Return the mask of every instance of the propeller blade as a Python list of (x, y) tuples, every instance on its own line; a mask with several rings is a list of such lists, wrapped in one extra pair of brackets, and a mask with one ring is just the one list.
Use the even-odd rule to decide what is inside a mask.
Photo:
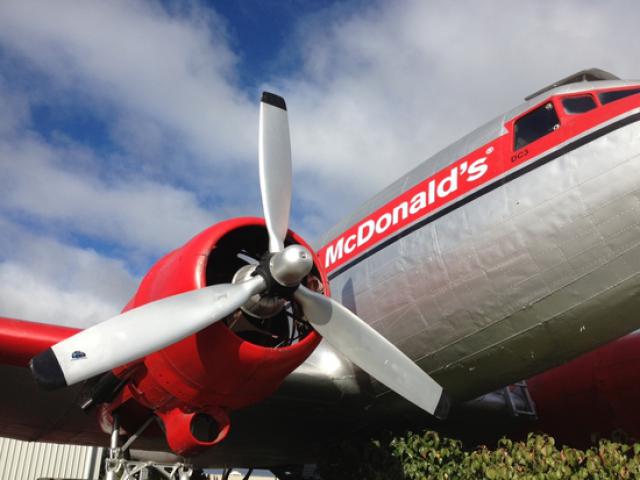
[(434, 414), (444, 393), (442, 387), (423, 371), (410, 359), (385, 338), (356, 315), (335, 300), (310, 290), (301, 285), (294, 294), (294, 298), (301, 304), (306, 318), (318, 332), (324, 338), (338, 351), (371, 376), (427, 412)]
[(260, 107), (259, 147), (259, 169), (260, 183), (264, 215), (269, 235), (269, 252), (274, 253), (282, 251), (288, 227), (291, 202), (291, 190), (292, 176), (291, 153), (288, 118), (285, 101), (282, 97), (268, 92), (263, 92)]
[(33, 358), (30, 365), (37, 382), (44, 388), (52, 389), (74, 384), (132, 361), (170, 345), (228, 316), (248, 301), (251, 296), (264, 290), (267, 285), (262, 277), (257, 276), (236, 284), (218, 284), (165, 298), (128, 311), (80, 332), (60, 342)]

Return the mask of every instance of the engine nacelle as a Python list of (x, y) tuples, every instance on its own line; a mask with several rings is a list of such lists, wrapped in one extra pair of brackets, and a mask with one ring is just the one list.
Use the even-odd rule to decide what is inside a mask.
[[(266, 319), (253, 318), (250, 314), (240, 312), (145, 358), (114, 371), (117, 376), (130, 375), (130, 381), (111, 404), (110, 410), (118, 409), (126, 429), (127, 413), (139, 410), (139, 405), (130, 409), (130, 402), (134, 401), (157, 413), (164, 423), (168, 444), (179, 454), (190, 454), (205, 446), (210, 446), (224, 439), (229, 429), (226, 412), (256, 403), (273, 393), (284, 379), (311, 354), (320, 341), (319, 335), (306, 324), (292, 319), (301, 315), (283, 310), (272, 318)], [(158, 299), (214, 284), (231, 282), (234, 275), (250, 258), (259, 259), (268, 249), (268, 238), (264, 220), (256, 218), (238, 218), (214, 225), (158, 261), (145, 277), (135, 295), (124, 310), (130, 309)], [(211, 418), (218, 424), (216, 436), (199, 437), (192, 434), (191, 425), (195, 418), (200, 423)], [(314, 255), (314, 266), (307, 284), (328, 293), (328, 282)], [(295, 233), (289, 232), (285, 244), (298, 243), (312, 249)], [(138, 419), (131, 419), (130, 423), (137, 423)]]

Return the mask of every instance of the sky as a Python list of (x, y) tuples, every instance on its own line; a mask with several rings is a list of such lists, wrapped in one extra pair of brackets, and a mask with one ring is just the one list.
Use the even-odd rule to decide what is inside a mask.
[(288, 105), (294, 167), (294, 192), (291, 227), (311, 242), (387, 184), (461, 136), (521, 102), (525, 96), (554, 81), (584, 68), (599, 67), (628, 79), (640, 78), (640, 36), (636, 33), (640, 7), (635, 0), (602, 2), (589, 0), (519, 2), (490, 0), (484, 2), (419, 0), (377, 1), (264, 0), (158, 1), (57, 1), (5, 0), (0, 3), (0, 316), (85, 327), (115, 315), (133, 294), (141, 278), (157, 259), (215, 222), (234, 217), (261, 214), (257, 165), (258, 103), (262, 89), (284, 95)]

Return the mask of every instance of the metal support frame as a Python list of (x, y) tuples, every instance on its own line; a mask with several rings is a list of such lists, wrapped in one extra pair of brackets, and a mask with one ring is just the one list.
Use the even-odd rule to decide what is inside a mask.
[(105, 480), (145, 480), (148, 476), (149, 472), (154, 471), (159, 473), (168, 480), (189, 480), (194, 472), (192, 466), (181, 462), (169, 464), (165, 464), (148, 461), (135, 461), (124, 458), (124, 453), (129, 449), (132, 444), (143, 432), (151, 423), (155, 417), (151, 416), (120, 448), (119, 444), (119, 419), (117, 414), (114, 415), (108, 455), (105, 461)]
[[(116, 463), (112, 463), (113, 474), (121, 474), (120, 480), (144, 480), (149, 472), (154, 471), (159, 473), (168, 480), (188, 480), (192, 477), (193, 470), (191, 467), (183, 463), (165, 464), (161, 464), (149, 461), (136, 461), (120, 459)], [(109, 469), (106, 474), (109, 475)]]

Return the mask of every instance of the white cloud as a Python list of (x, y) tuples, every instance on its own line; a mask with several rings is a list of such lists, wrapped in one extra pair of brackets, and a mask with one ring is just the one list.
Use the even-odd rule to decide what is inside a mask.
[[(0, 229), (1, 269), (0, 314), (54, 322), (88, 324), (120, 309), (126, 299), (122, 292), (104, 296), (104, 288), (123, 283), (131, 290), (131, 276), (123, 280), (124, 264), (108, 257), (114, 251), (136, 269), (174, 248), (230, 212), (242, 213), (242, 196), (233, 189), (244, 181), (234, 182), (229, 174), (246, 167), (242, 162), (255, 160), (257, 129), (257, 107), (234, 83), (236, 57), (227, 46), (223, 22), (210, 10), (194, 6), (161, 8), (159, 4), (134, 2), (60, 2), (56, 4), (11, 1), (0, 3), (0, 43), (7, 65), (19, 64), (42, 79), (29, 87), (14, 84), (0, 91), (0, 186), (3, 194), (0, 210), (0, 223), (16, 218), (24, 225), (32, 223), (57, 238), (43, 238), (50, 253), (45, 264), (31, 259), (41, 257), (42, 243), (23, 240), (27, 233), (10, 238), (9, 230)], [(83, 101), (91, 115), (110, 123), (111, 137), (120, 145), (120, 151), (104, 153), (87, 139), (55, 131), (48, 139), (30, 130), (29, 108), (39, 104), (63, 109)], [(229, 192), (228, 201), (211, 213), (201, 202)], [(75, 246), (79, 238), (106, 251), (99, 253)], [(22, 255), (9, 247), (16, 242), (23, 245)], [(53, 274), (42, 276), (43, 265), (51, 265)], [(83, 273), (98, 272), (99, 284)]]
[(25, 95), (19, 92), (9, 91), (0, 75), (0, 138), (15, 135), (15, 132), (29, 120), (29, 102)]
[(112, 243), (126, 250), (141, 251), (157, 256), (180, 245), (216, 219), (201, 207), (193, 193), (139, 177), (104, 180), (85, 172), (65, 168), (65, 163), (76, 164), (86, 159), (86, 152), (68, 147), (56, 147), (32, 137), (24, 137), (14, 142), (0, 142), (0, 188), (3, 192), (3, 200), (0, 211), (33, 216), (61, 233), (65, 231), (86, 235), (104, 242)]
[(180, 142), (183, 148), (198, 153), (203, 161), (213, 156), (216, 161), (246, 159), (255, 152), (256, 133), (244, 127), (255, 121), (254, 105), (241, 90), (234, 87), (236, 57), (227, 47), (223, 22), (209, 9), (194, 7), (185, 8), (173, 16), (156, 4), (150, 2), (100, 1), (73, 2), (64, 0), (59, 2), (9, 1), (0, 3), (0, 42), (44, 73), (64, 93), (85, 94), (94, 109), (110, 107), (142, 121), (152, 121), (166, 129), (175, 142)]
[(598, 66), (624, 77), (640, 77), (640, 65), (635, 54), (640, 44), (634, 25), (640, 7), (633, 1), (607, 3), (574, 1), (560, 2), (427, 2), (417, 0), (381, 3), (368, 9), (346, 11), (340, 8), (307, 20), (300, 27), (298, 37), (304, 63), (299, 73), (287, 78), (272, 79), (271, 83), (284, 89), (291, 108), (293, 149), (304, 188), (302, 194), (306, 200), (325, 207), (324, 218), (334, 221), (409, 169), (458, 138), (521, 102), (523, 97), (549, 83), (581, 69)]
[(88, 248), (71, 247), (44, 235), (35, 235), (8, 221), (0, 219), (0, 258), (9, 258), (0, 262), (0, 315), (34, 321), (84, 327), (105, 320), (118, 313), (135, 291), (137, 279), (131, 275), (122, 261), (108, 258)]
[[(639, 41), (633, 34), (633, 1), (606, 5), (594, 2), (539, 2), (520, 5), (509, 2), (437, 2), (405, 1), (346, 8), (340, 5), (302, 21), (289, 49), (300, 53), (303, 63), (298, 71), (290, 71), (266, 82), (286, 94), (290, 107), (298, 185), (296, 191), (298, 203), (305, 202), (315, 221), (294, 208), (301, 227), (317, 233), (397, 176), (468, 131), (519, 102), (523, 96), (549, 82), (581, 68), (598, 65), (629, 76), (636, 73), (634, 54)], [(153, 3), (91, 2), (35, 5), (30, 2), (4, 2), (0, 8), (0, 41), (46, 73), (59, 86), (86, 92), (92, 100), (115, 107), (114, 137), (138, 156), (170, 167), (172, 175), (185, 169), (191, 176), (186, 185), (201, 192), (206, 187), (233, 196), (229, 174), (237, 177), (240, 191), (250, 187), (245, 169), (255, 167), (257, 107), (241, 88), (236, 68), (238, 55), (230, 49), (223, 20), (208, 8), (186, 7), (177, 15)], [(175, 140), (177, 152), (191, 150), (195, 157), (183, 156), (176, 165), (164, 149)]]

